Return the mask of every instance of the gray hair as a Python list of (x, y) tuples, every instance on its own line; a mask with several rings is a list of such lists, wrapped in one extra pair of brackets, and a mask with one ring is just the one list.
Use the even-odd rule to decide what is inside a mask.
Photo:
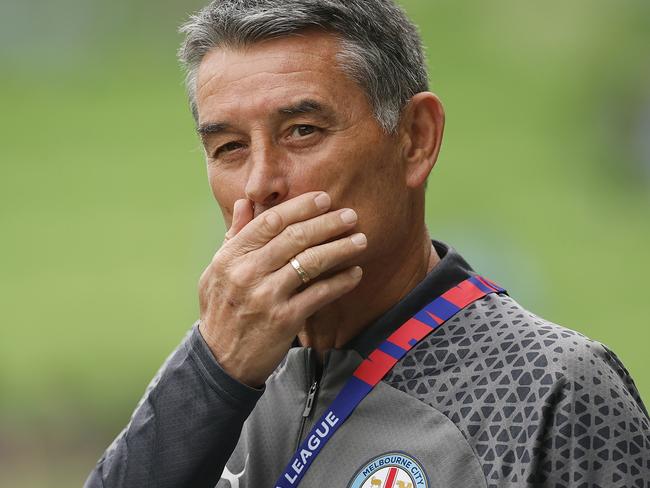
[(216, 47), (240, 47), (264, 40), (292, 35), (309, 28), (317, 28), (334, 33), (341, 40), (341, 49), (337, 56), (341, 69), (365, 91), (379, 125), (388, 133), (394, 133), (398, 125), (402, 109), (415, 93), (428, 90), (427, 70), (421, 40), (416, 27), (393, 0), (215, 0), (193, 15), (178, 30), (186, 36), (177, 55), (187, 71), (186, 84), (192, 113), (197, 121), (196, 88), (198, 66), (207, 52)]

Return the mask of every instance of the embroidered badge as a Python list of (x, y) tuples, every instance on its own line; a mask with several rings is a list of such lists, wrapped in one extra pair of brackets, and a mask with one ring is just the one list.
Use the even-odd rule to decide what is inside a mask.
[(429, 485), (427, 476), (421, 466), (412, 456), (399, 452), (392, 452), (383, 454), (368, 461), (358, 470), (349, 484), (347, 488), (428, 488)]

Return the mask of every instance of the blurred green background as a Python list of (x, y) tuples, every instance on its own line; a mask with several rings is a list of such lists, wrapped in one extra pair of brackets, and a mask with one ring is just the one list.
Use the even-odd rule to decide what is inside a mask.
[[(175, 53), (180, 38), (175, 29), (202, 1), (3, 0), (0, 6), (0, 388), (0, 485), (22, 487), (79, 487), (101, 453), (126, 422), (149, 379), (198, 316), (197, 281), (225, 231), (208, 186), (202, 153), (187, 106)], [(432, 235), (455, 246), (476, 269), (504, 285), (515, 299), (536, 314), (611, 346), (627, 366), (647, 404), (650, 398), (648, 294), (650, 223), (650, 7), (649, 1), (581, 0), (537, 3), (516, 1), (411, 1), (403, 3), (422, 30), (430, 65), (431, 86), (446, 106), (447, 122), (442, 153), (429, 182), (427, 221)]]

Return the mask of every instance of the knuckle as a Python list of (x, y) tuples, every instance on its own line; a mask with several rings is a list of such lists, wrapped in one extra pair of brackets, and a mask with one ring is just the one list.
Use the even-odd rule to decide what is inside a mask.
[(208, 267), (211, 271), (218, 274), (223, 272), (230, 258), (229, 254), (226, 250), (222, 248), (214, 255)]
[(295, 224), (289, 226), (285, 229), (288, 239), (289, 239), (298, 245), (302, 247), (306, 246), (308, 241), (306, 232), (303, 226)]
[(276, 235), (282, 231), (283, 226), (283, 222), (282, 218), (280, 214), (274, 210), (266, 210), (263, 220), (263, 225), (264, 231), (271, 235)]
[(324, 282), (314, 291), (316, 300), (320, 302), (328, 299), (332, 292), (332, 284), (328, 282)]
[(264, 309), (275, 294), (275, 291), (273, 287), (263, 283), (253, 289), (250, 293), (250, 297), (251, 303), (257, 304), (260, 309)]
[(257, 275), (256, 268), (246, 263), (241, 264), (230, 268), (227, 273), (228, 281), (238, 288), (244, 289), (250, 287), (255, 281)]

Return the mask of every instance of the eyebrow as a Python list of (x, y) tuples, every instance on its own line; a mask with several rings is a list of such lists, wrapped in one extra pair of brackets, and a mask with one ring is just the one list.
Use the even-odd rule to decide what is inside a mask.
[(318, 112), (327, 112), (327, 111), (322, 104), (314, 100), (307, 99), (298, 102), (296, 104), (285, 107), (279, 109), (278, 112), (283, 115), (291, 115), (304, 114)]
[(312, 99), (304, 99), (292, 105), (280, 108), (277, 112), (283, 116), (292, 116), (306, 114), (314, 114), (324, 119), (331, 124), (335, 119), (334, 111), (330, 107)]
[(202, 124), (197, 128), (197, 132), (202, 136), (208, 135), (210, 134), (214, 134), (225, 131), (231, 128), (230, 124), (225, 123), (211, 122), (206, 123)]
[[(277, 113), (282, 116), (292, 116), (304, 114), (318, 114), (328, 120), (333, 120), (333, 111), (314, 99), (305, 99), (291, 105), (279, 108)], [(233, 129), (230, 124), (223, 122), (207, 122), (202, 124), (197, 128), (197, 132), (202, 136), (211, 135)]]

